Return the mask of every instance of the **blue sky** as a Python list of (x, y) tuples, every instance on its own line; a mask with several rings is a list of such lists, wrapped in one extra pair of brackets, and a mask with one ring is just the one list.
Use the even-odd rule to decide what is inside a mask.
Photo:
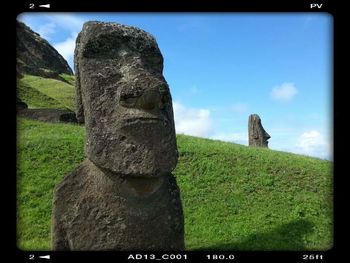
[(271, 136), (268, 148), (333, 160), (332, 137), (333, 45), (333, 20), (331, 14), (314, 13), (23, 13), (18, 18), (51, 43), (66, 59), (72, 68), (75, 39), (85, 21), (93, 20), (97, 21), (114, 22), (138, 27), (152, 34), (156, 39), (164, 58), (164, 75), (170, 87), (173, 99), (176, 129), (177, 133), (222, 140), (248, 145), (248, 116), (255, 113), (261, 117), (264, 128)]

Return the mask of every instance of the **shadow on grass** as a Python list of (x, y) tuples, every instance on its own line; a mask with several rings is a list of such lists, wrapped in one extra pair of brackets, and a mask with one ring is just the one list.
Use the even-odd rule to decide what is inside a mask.
[(245, 251), (249, 250), (260, 251), (269, 251), (273, 250), (278, 251), (301, 251), (306, 249), (304, 245), (303, 237), (308, 234), (312, 233), (314, 224), (307, 220), (299, 219), (280, 226), (267, 233), (259, 233), (250, 235), (246, 239), (241, 242), (234, 243), (223, 243), (208, 247), (203, 247), (194, 250), (197, 251), (207, 251), (214, 250), (218, 251), (223, 250), (240, 250)]

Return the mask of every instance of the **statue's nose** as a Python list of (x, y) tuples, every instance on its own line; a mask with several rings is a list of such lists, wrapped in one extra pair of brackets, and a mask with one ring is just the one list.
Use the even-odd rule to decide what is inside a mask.
[(265, 130), (264, 138), (265, 136), (266, 140), (270, 139), (271, 137)]
[(165, 105), (170, 102), (170, 94), (167, 87), (162, 85), (155, 88), (143, 90), (144, 91), (127, 92), (123, 93), (120, 98), (121, 104), (122, 106), (132, 108), (137, 108), (147, 110), (151, 110), (157, 108), (164, 109)]
[(135, 107), (147, 110), (151, 110), (158, 106), (161, 101), (161, 95), (159, 91), (155, 90), (147, 90), (138, 98), (137, 99)]

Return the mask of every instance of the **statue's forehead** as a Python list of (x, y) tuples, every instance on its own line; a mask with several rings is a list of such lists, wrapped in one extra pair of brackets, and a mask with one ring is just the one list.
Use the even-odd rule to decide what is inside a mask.
[(154, 37), (148, 33), (134, 28), (111, 25), (97, 24), (88, 24), (78, 36), (77, 45), (80, 51), (76, 53), (77, 64), (83, 64), (90, 70), (89, 74), (93, 74), (93, 71), (97, 71), (103, 75), (109, 71), (109, 73), (119, 71), (122, 75), (127, 76), (131, 71), (134, 75), (141, 71), (144, 73), (157, 74), (162, 73), (163, 65), (163, 58)]
[(110, 31), (112, 32), (105, 32), (97, 34), (88, 34), (83, 38), (82, 42), (83, 50), (84, 50), (83, 55), (85, 58), (94, 53), (108, 53), (109, 56), (117, 56), (125, 55), (126, 53), (141, 54), (153, 53), (158, 50), (157, 45), (152, 41), (150, 41), (143, 36), (138, 36), (124, 35), (119, 32)]

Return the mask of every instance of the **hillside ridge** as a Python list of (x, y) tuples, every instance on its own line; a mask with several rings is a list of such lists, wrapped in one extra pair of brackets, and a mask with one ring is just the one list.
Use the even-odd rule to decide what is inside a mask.
[(17, 61), (17, 74), (19, 78), (25, 74), (45, 77), (48, 78), (52, 78), (65, 81), (60, 76), (60, 74), (64, 74), (73, 75), (73, 72), (67, 62), (52, 45), (29, 27), (21, 22), (17, 21), (16, 24), (17, 47), (16, 45)]

